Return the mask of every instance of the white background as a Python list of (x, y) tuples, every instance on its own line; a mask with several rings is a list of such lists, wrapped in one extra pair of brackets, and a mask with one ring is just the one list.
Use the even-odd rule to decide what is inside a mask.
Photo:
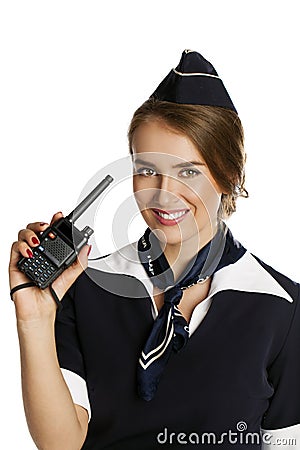
[[(178, 64), (182, 51), (187, 48), (196, 50), (213, 63), (229, 92), (244, 125), (248, 158), (246, 176), (250, 199), (238, 199), (238, 210), (228, 222), (235, 237), (264, 261), (294, 280), (300, 281), (299, 266), (300, 239), (299, 234), (299, 44), (300, 40), (298, 2), (294, 1), (176, 1), (76, 1), (16, 1), (0, 2), (0, 68), (1, 222), (1, 312), (0, 316), (1, 368), (0, 396), (1, 400), (1, 448), (31, 450), (35, 448), (27, 429), (21, 397), (19, 353), (13, 304), (9, 298), (7, 271), (10, 246), (17, 236), (17, 231), (31, 221), (48, 221), (55, 211), (69, 212), (76, 203), (83, 188), (99, 169), (128, 154), (126, 132), (133, 112), (154, 90), (163, 77)], [(130, 183), (125, 183), (115, 196), (108, 197), (100, 218), (103, 226), (97, 236), (97, 244), (108, 250), (115, 250), (111, 235), (109, 211), (130, 194)], [(127, 231), (133, 239), (145, 229), (143, 222), (137, 222), (139, 228)]]

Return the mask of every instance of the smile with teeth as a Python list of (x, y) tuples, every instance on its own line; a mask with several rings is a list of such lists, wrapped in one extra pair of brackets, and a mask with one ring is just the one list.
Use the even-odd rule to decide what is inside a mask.
[(181, 217), (189, 211), (187, 210), (182, 211), (178, 212), (169, 214), (160, 212), (161, 211), (155, 210), (154, 210), (159, 216), (166, 220), (173, 220), (177, 219)]

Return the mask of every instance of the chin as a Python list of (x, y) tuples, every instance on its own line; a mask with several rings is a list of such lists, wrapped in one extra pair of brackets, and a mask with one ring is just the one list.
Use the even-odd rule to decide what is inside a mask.
[(175, 233), (172, 235), (168, 233), (164, 233), (163, 229), (162, 231), (155, 229), (155, 232), (154, 232), (156, 236), (162, 244), (175, 245), (180, 245), (185, 240), (183, 236), (179, 234), (175, 235)]
[(190, 239), (194, 236), (194, 237), (199, 235), (199, 233), (191, 233), (191, 230), (183, 230), (183, 228), (175, 227), (165, 227), (159, 224), (157, 224), (152, 222), (147, 224), (151, 230), (152, 230), (161, 243), (171, 245), (178, 245), (182, 244)]

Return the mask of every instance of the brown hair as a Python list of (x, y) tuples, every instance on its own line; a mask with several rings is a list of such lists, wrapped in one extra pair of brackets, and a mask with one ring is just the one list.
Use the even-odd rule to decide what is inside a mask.
[(196, 146), (208, 167), (213, 177), (223, 191), (221, 199), (221, 206), (219, 212), (219, 218), (228, 218), (236, 209), (236, 200), (239, 196), (247, 198), (249, 195), (244, 185), (245, 181), (245, 173), (244, 168), (246, 160), (246, 155), (244, 149), (244, 132), (240, 119), (234, 111), (221, 107), (173, 103), (150, 98), (135, 111), (128, 130), (129, 150), (133, 155), (132, 146), (134, 133), (138, 126), (150, 120), (159, 120), (176, 132), (188, 136)]

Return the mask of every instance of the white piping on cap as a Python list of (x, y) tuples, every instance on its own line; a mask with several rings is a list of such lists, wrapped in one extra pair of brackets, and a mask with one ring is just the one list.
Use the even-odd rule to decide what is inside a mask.
[(220, 79), (220, 77), (215, 75), (204, 73), (186, 73), (178, 72), (174, 67), (173, 70), (177, 75), (184, 76), (204, 76), (211, 77), (215, 78)]

